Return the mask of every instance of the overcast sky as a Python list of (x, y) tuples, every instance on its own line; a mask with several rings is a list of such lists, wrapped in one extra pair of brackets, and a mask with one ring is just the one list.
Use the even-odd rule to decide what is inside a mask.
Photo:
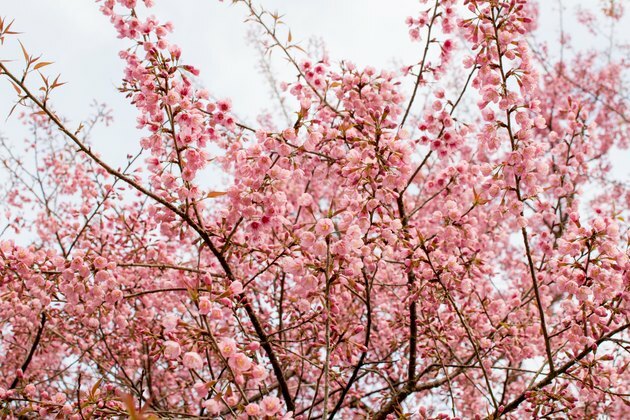
[[(129, 46), (129, 42), (117, 39), (113, 28), (106, 17), (100, 14), (97, 4), (89, 0), (0, 0), (0, 15), (15, 20), (14, 29), (22, 32), (20, 38), (31, 54), (44, 53), (44, 61), (54, 61), (56, 65), (47, 67), (48, 72), (59, 72), (68, 84), (55, 92), (54, 103), (58, 113), (70, 119), (76, 127), (81, 119), (85, 118), (94, 99), (106, 103), (113, 109), (114, 123), (111, 127), (96, 130), (92, 144), (111, 162), (122, 163), (127, 152), (137, 150), (140, 135), (135, 129), (135, 110), (116, 90), (122, 76), (122, 63), (117, 55), (118, 51)], [(171, 20), (176, 28), (170, 39), (182, 47), (184, 61), (201, 69), (201, 81), (215, 97), (231, 97), (237, 113), (251, 123), (260, 110), (273, 107), (265, 80), (255, 69), (258, 55), (245, 39), (250, 24), (243, 23), (247, 13), (243, 6), (215, 0), (157, 0), (153, 13), (162, 21)], [(422, 5), (416, 0), (260, 0), (267, 10), (279, 10), (285, 16), (284, 20), (291, 28), (294, 40), (306, 40), (312, 36), (320, 37), (325, 41), (332, 60), (349, 59), (361, 65), (370, 65), (380, 68), (394, 68), (394, 62), (410, 64), (418, 61), (420, 45), (409, 40), (404, 19), (410, 15), (415, 15)], [(15, 117), (5, 121), (15, 92), (3, 80), (0, 84), (0, 132), (15, 141), (24, 135)], [(538, 38), (552, 40), (557, 38), (559, 25), (557, 0), (542, 0)], [(593, 40), (582, 30), (576, 30), (572, 13), (566, 13), (565, 26), (578, 44), (587, 45)], [(8, 45), (0, 48), (0, 59), (21, 59), (15, 40), (9, 40)], [(576, 6), (595, 7), (600, 0), (564, 0), (569, 12), (575, 11)], [(275, 67), (290, 79), (294, 73), (278, 59)], [(617, 36), (628, 37), (627, 20), (619, 29)]]

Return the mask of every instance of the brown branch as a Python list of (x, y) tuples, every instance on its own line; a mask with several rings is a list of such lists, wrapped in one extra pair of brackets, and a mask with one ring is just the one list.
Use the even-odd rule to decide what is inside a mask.
[[(359, 371), (363, 365), (368, 352), (369, 343), (370, 343), (372, 323), (372, 315), (370, 294), (371, 292), (370, 284), (364, 269), (362, 272), (365, 282), (366, 300), (365, 298), (367, 325), (366, 326), (366, 333), (364, 341), (365, 350), (362, 353), (346, 385), (343, 389), (337, 403), (331, 412), (328, 419), (332, 420), (337, 412), (339, 411), (347, 394), (358, 377)], [(374, 274), (376, 276), (376, 270)]]
[[(521, 231), (525, 248), (528, 266), (533, 286), (537, 308), (539, 313), (542, 333), (544, 340), (546, 354), (550, 369), (553, 373), (554, 367), (550, 340), (546, 324), (544, 310), (540, 295), (538, 282), (529, 244), (527, 229), (522, 226)], [(497, 48), (499, 69), (502, 79), (502, 87), (504, 96), (507, 96), (507, 77), (504, 70), (502, 58), (504, 53), (501, 50), (499, 39), (499, 30), (497, 22), (498, 16), (498, 11), (495, 15), (495, 8), (493, 5), (491, 17), (494, 33), (495, 43)], [(511, 124), (511, 109), (506, 109), (506, 122), (505, 127), (508, 132), (511, 144), (512, 151), (517, 150), (516, 143)], [(526, 200), (521, 196), (520, 185), (520, 177), (515, 174), (515, 188), (518, 200), (522, 203)], [(523, 216), (523, 210), (521, 209), (520, 215)]]
[(290, 54), (288, 50), (291, 46), (287, 47), (283, 45), (277, 37), (275, 29), (270, 28), (263, 20), (263, 13), (266, 13), (264, 9), (259, 12), (256, 11), (251, 0), (243, 0), (252, 15), (255, 19), (257, 23), (261, 25), (265, 31), (275, 42), (274, 46), (279, 46), (288, 60), (296, 69), (305, 82), (318, 98), (323, 106), (324, 105), (337, 115), (341, 115), (339, 111), (327, 101), (325, 94), (323, 95), (309, 82), (299, 65), (295, 60), (295, 58)]
[(162, 263), (141, 263), (118, 263), (117, 266), (127, 268), (132, 267), (149, 268), (153, 268), (161, 270), (171, 269), (174, 270), (190, 272), (200, 274), (207, 274), (209, 271), (197, 269), (189, 267), (175, 265)]
[[(420, 384), (412, 384), (408, 383), (384, 406), (371, 418), (374, 420), (385, 420), (389, 414), (396, 410), (407, 397), (413, 393), (417, 392), (426, 391), (441, 386), (461, 374), (464, 370), (464, 368), (458, 368), (449, 375), (447, 375), (443, 378), (437, 379)], [(430, 365), (420, 376), (421, 376), (430, 369), (438, 366), (436, 365)]]
[(479, 350), (479, 346), (473, 335), (472, 331), (465, 318), (459, 309), (454, 299), (446, 286), (442, 280), (441, 276), (432, 263), (429, 252), (424, 243), (421, 247), (426, 256), (427, 262), (437, 279), (438, 282), (446, 295), (448, 300), (455, 311), (464, 329), (473, 349), (475, 357), (477, 360), (482, 371), (484, 379), (493, 403), (495, 409), (498, 409), (498, 405), (494, 395), (488, 374), (483, 364)]
[(436, 0), (435, 5), (433, 11), (433, 15), (430, 22), (428, 26), (427, 40), (426, 41), (419, 71), (414, 87), (413, 91), (402, 120), (400, 124), (400, 128), (402, 129), (407, 119), (416, 96), (424, 71), (427, 56), (429, 48), (431, 41), (431, 34), (433, 27), (435, 21), (438, 15), (437, 11), (439, 6), (439, 0)]
[[(409, 351), (408, 356), (409, 360), (407, 376), (408, 386), (415, 382), (414, 381), (416, 369), (417, 345), (417, 304), (415, 300), (410, 303), (409, 312)], [(408, 226), (408, 219), (405, 212), (405, 209), (402, 195), (399, 195), (397, 200), (399, 216), (406, 237), (409, 237)], [(415, 274), (411, 268), (407, 271), (407, 283), (410, 293), (414, 285), (416, 281)]]
[[(40, 342), (47, 318), (45, 312), (41, 312), (41, 321), (34, 341), (27, 356), (20, 369), (23, 375), (24, 374), (31, 362), (35, 352)], [(19, 381), (19, 376), (16, 376), (8, 389), (15, 389)]]
[(566, 372), (593, 351), (600, 344), (611, 339), (615, 335), (627, 329), (630, 325), (630, 324), (625, 324), (613, 330), (601, 337), (595, 342), (596, 346), (587, 346), (574, 358), (567, 362), (556, 370), (552, 371), (543, 379), (523, 392), (515, 399), (506, 405), (500, 412), (496, 411), (485, 419), (490, 420), (496, 419), (516, 409), (526, 398), (525, 396), (528, 391), (538, 390), (550, 384), (560, 375)]
[[(213, 244), (208, 233), (187, 214), (174, 205), (107, 164), (101, 159), (74, 134), (66, 128), (59, 118), (26, 87), (22, 80), (16, 78), (0, 61), (0, 70), (23, 90), (24, 94), (44, 112), (59, 129), (63, 133), (75, 143), (81, 151), (85, 153), (107, 172), (113, 176), (120, 179), (138, 191), (166, 207), (185, 221), (191, 228), (195, 230), (220, 263), (230, 282), (237, 281), (223, 255)], [(272, 365), (274, 373), (279, 383), (288, 411), (293, 411), (295, 407), (280, 365), (261, 323), (244, 293), (242, 293), (239, 297), (259, 339)]]

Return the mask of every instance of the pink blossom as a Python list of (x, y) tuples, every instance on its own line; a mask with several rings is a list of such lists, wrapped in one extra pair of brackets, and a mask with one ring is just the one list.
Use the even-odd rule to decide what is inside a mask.
[(207, 410), (208, 414), (212, 415), (216, 415), (221, 412), (221, 403), (218, 402), (214, 399), (210, 399), (202, 402), (202, 406)]
[(315, 226), (315, 231), (317, 235), (322, 236), (326, 236), (333, 232), (334, 230), (334, 226), (332, 220), (331, 220), (327, 218), (323, 218), (323, 219), (318, 220)]
[(53, 396), (52, 400), (55, 404), (59, 404), (61, 405), (65, 403), (66, 399), (66, 395), (62, 393), (58, 392), (60, 393), (57, 393)]
[(236, 372), (245, 372), (249, 370), (252, 365), (251, 361), (245, 354), (241, 353), (237, 353), (230, 357), (228, 362), (231, 368)]
[(169, 314), (163, 319), (162, 324), (164, 327), (166, 332), (169, 332), (174, 330), (177, 326), (179, 319), (179, 317), (173, 314)]
[(164, 343), (164, 354), (166, 358), (171, 359), (175, 359), (180, 356), (181, 350), (180, 346), (177, 342), (169, 340)]
[(24, 392), (27, 396), (31, 397), (35, 396), (36, 392), (36, 388), (35, 385), (31, 384), (27, 384), (24, 388)]
[[(397, 68), (358, 65), (317, 43), (292, 38), (302, 32), (256, 2), (234, 1), (254, 27), (250, 40), (262, 58), (256, 70), (275, 85), (267, 109), (244, 122), (243, 98), (228, 99), (200, 86), (198, 68), (172, 39), (173, 25), (146, 10), (153, 0), (99, 0), (98, 6), (122, 42), (119, 90), (136, 120), (137, 132), (124, 133), (119, 162), (87, 138), (112, 122), (107, 107), (97, 104), (78, 129), (69, 122), (54, 66), (23, 43), (25, 61), (13, 61), (1, 45), (18, 45), (18, 27), (0, 18), (0, 63), (0, 79), (14, 96), (2, 97), (27, 134), (0, 138), (2, 234), (0, 238), (0, 369), (6, 378), (0, 391), (7, 417), (36, 412), (39, 417), (108, 417), (125, 409), (125, 394), (140, 408), (144, 392), (164, 415), (283, 419), (298, 416), (349, 418), (412, 416), (427, 418), (629, 417), (627, 371), (630, 356), (623, 346), (628, 337), (630, 189), (614, 172), (630, 143), (628, 83), (630, 73), (618, 33), (624, 9), (618, 1), (601, 2), (597, 10), (579, 11), (578, 27), (550, 38), (565, 54), (536, 41), (535, 27), (550, 33), (535, 0), (422, 0), (401, 25), (417, 45)], [(279, 79), (266, 59), (281, 54), (291, 69)], [(241, 65), (229, 74), (237, 81), (257, 79)], [(593, 41), (579, 46), (568, 35), (581, 28)], [(351, 25), (359, 47), (374, 48), (368, 36)], [(377, 13), (388, 14), (397, 7), (383, 1)]]
[(203, 360), (199, 354), (195, 352), (186, 352), (182, 358), (182, 362), (185, 367), (189, 369), (194, 369), (198, 370), (203, 368)]
[(315, 243), (316, 239), (315, 235), (311, 232), (307, 231), (306, 232), (302, 232), (300, 236), (300, 243), (303, 247), (308, 248), (312, 246)]
[(235, 281), (231, 283), (229, 287), (232, 294), (238, 295), (242, 293), (243, 291), (243, 286), (241, 282), (239, 281)]
[(280, 401), (277, 397), (269, 396), (265, 396), (261, 402), (261, 407), (264, 415), (269, 416), (273, 416), (280, 411), (281, 407), (280, 406)]
[(227, 338), (222, 340), (218, 343), (219, 352), (220, 351), (225, 358), (229, 358), (233, 356), (237, 353), (237, 348), (236, 343), (233, 339)]
[(204, 297), (203, 297), (199, 299), (199, 313), (202, 315), (207, 315), (212, 309), (212, 303), (208, 298)]
[(248, 416), (256, 417), (260, 416), (264, 413), (263, 412), (259, 405), (255, 403), (249, 403), (245, 408), (245, 410)]

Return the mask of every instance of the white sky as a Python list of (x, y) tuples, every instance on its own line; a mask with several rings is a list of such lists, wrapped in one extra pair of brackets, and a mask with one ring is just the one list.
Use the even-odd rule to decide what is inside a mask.
[[(136, 111), (115, 88), (121, 84), (122, 64), (116, 53), (130, 45), (128, 41), (118, 40), (108, 18), (100, 14), (97, 4), (90, 0), (0, 0), (0, 16), (15, 20), (13, 28), (23, 33), (19, 37), (31, 54), (44, 54), (43, 60), (56, 62), (45, 69), (50, 73), (61, 73), (62, 80), (70, 83), (55, 91), (53, 103), (58, 113), (70, 119), (75, 127), (89, 112), (89, 106), (94, 99), (108, 104), (113, 110), (114, 125), (94, 131), (92, 145), (110, 162), (122, 164), (127, 153), (137, 151), (140, 135), (135, 128)], [(250, 24), (243, 23), (246, 13), (244, 6), (216, 0), (157, 0), (152, 12), (162, 21), (171, 20), (176, 28), (169, 40), (182, 46), (184, 62), (194, 65), (201, 70), (200, 80), (215, 97), (231, 97), (237, 114), (252, 123), (260, 110), (274, 108), (265, 79), (256, 70), (257, 54), (245, 40)], [(409, 64), (418, 62), (421, 45), (409, 40), (404, 19), (425, 7), (415, 0), (261, 0), (266, 9), (280, 11), (292, 31), (294, 41), (316, 36), (324, 40), (333, 61), (348, 59), (362, 65), (371, 65), (377, 68), (394, 68), (394, 62)], [(24, 135), (16, 118), (5, 119), (15, 97), (12, 89), (3, 79), (0, 83), (0, 132), (17, 142)], [(550, 40), (557, 39), (558, 23), (557, 0), (542, 0), (538, 37)], [(22, 59), (15, 39), (10, 39), (0, 50), (0, 59)], [(570, 16), (565, 16), (565, 28), (579, 44), (588, 44), (591, 39), (583, 30), (574, 30)], [(576, 6), (594, 7), (600, 0), (563, 0), (568, 10), (573, 11)], [(276, 59), (276, 67), (287, 80), (292, 80), (291, 67)], [(629, 36), (619, 29), (618, 36)], [(19, 63), (10, 63), (15, 70)]]

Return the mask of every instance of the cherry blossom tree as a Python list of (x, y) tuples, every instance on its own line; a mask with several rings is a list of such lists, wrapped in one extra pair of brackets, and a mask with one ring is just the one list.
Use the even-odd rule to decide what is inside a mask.
[[(185, 61), (185, 54), (168, 39), (173, 26), (151, 15), (152, 0), (104, 0), (95, 5), (129, 47), (118, 54), (126, 66), (119, 89), (134, 107), (143, 138), (128, 141), (127, 165), (109, 164), (92, 149), (89, 132), (97, 125), (114, 124), (106, 106), (98, 105), (79, 127), (70, 124), (53, 102), (62, 82), (51, 63), (28, 53), (11, 63), (5, 51), (0, 56), (0, 78), (16, 90), (11, 118), (19, 118), (31, 134), (21, 150), (3, 138), (3, 223), (0, 244), (0, 414), (9, 418), (257, 418), (331, 419), (336, 418), (627, 418), (630, 414), (630, 385), (628, 183), (612, 176), (611, 153), (626, 153), (630, 136), (627, 49), (603, 30), (622, 18), (621, 2), (601, 1), (601, 9), (579, 12), (583, 28), (604, 39), (593, 49), (574, 49), (566, 32), (558, 42), (563, 53), (536, 40), (537, 3), (527, 0), (426, 0), (406, 22), (419, 60), (393, 71), (358, 66), (297, 42), (279, 15), (250, 0), (232, 2), (246, 12), (282, 119), (262, 114), (254, 126), (240, 120), (236, 101), (216, 98), (199, 84), (197, 69)], [(267, 64), (268, 52), (285, 58), (296, 78), (280, 82)], [(17, 44), (19, 22), (0, 20), (0, 42)], [(210, 187), (208, 173), (225, 174), (224, 188)]]

